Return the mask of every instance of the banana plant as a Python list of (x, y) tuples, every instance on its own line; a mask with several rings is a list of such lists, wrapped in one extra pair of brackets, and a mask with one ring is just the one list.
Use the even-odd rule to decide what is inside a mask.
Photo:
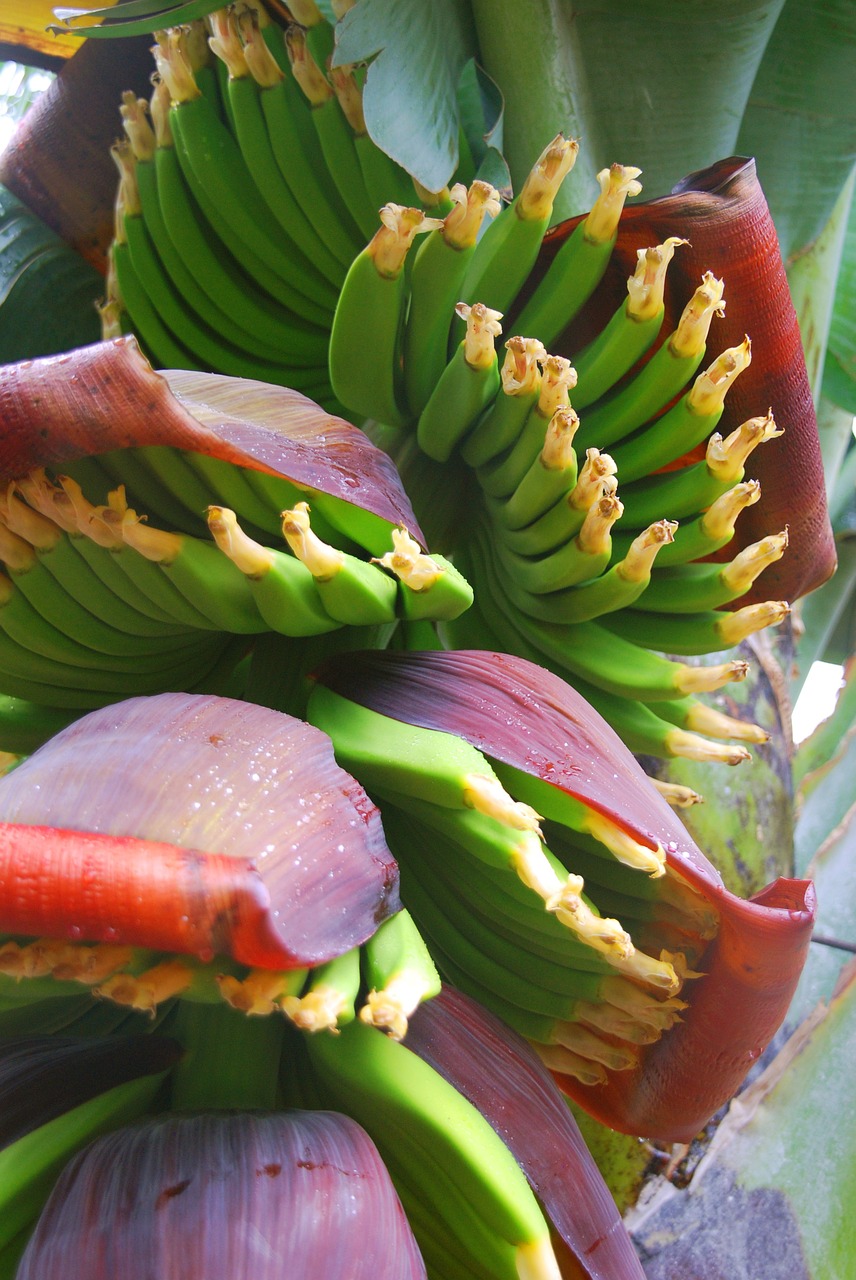
[[(673, 27), (673, 6), (651, 9), (612, 0), (571, 19), (561, 6), (532, 5), (523, 29), (517, 11), (484, 4), (398, 5), (393, 23), (386, 5), (360, 0), (336, 27), (341, 58), (371, 58), (364, 94), (365, 122), (373, 140), (433, 192), (443, 185), (468, 149), (473, 167), (501, 186), (500, 150), (508, 159), (516, 190), (543, 144), (543, 130), (581, 132), (587, 146), (560, 196), (556, 215), (575, 215), (591, 206), (597, 167), (618, 158), (642, 167), (647, 196), (666, 196), (673, 183), (737, 150), (754, 155), (788, 268), (808, 359), (808, 384), (818, 399), (822, 374), (825, 399), (820, 402), (821, 439), (828, 477), (847, 474), (853, 366), (849, 271), (851, 238), (847, 233), (854, 146), (848, 65), (854, 22), (851, 6), (787, 3), (720, 6), (714, 19), (707, 5), (683, 6), (680, 31)], [(852, 650), (851, 603), (843, 574), (803, 605), (807, 626), (803, 662), (828, 650), (844, 656)], [(781, 506), (794, 509), (821, 536), (821, 564), (830, 564), (815, 454), (810, 466), (813, 487), (791, 492), (793, 465), (772, 472), (764, 490), (781, 483)], [(430, 511), (447, 481), (424, 457), (409, 471), (399, 458), (419, 514)], [(832, 497), (833, 524), (845, 559), (848, 524), (840, 516), (852, 495), (852, 484)], [(310, 31), (335, 15), (325, 6), (300, 15)], [(825, 1275), (822, 1247), (813, 1245), (812, 1274)], [(805, 380), (800, 376), (798, 425), (806, 420)], [(484, 75), (485, 67), (506, 98), (504, 118), (497, 109), (499, 96)], [(489, 129), (472, 104), (489, 100)], [(713, 1230), (712, 1252), (724, 1250), (724, 1233)], [(406, 99), (396, 71), (407, 61)], [(786, 74), (798, 55), (800, 77)], [(815, 108), (823, 95), (822, 127)], [(825, 85), (838, 85), (832, 102)], [(841, 286), (832, 313), (836, 278)], [(800, 477), (804, 453), (797, 449)]]

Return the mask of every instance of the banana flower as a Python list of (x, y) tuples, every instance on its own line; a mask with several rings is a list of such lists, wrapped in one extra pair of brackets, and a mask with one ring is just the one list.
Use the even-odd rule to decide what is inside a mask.
[[(626, 1280), (643, 1274), (608, 1193), (550, 1076), (519, 1037), (465, 996), (448, 990), (413, 1012), (402, 1044), (354, 1014), (379, 963), (378, 941), (397, 906), (397, 870), (382, 835), (378, 811), (358, 783), (333, 762), (331, 744), (318, 729), (273, 710), (210, 696), (165, 693), (96, 710), (57, 735), (0, 782), (0, 1099), (0, 1258), (20, 1276), (50, 1277), (74, 1266), (88, 1275), (223, 1277), (293, 1275), (425, 1277), (423, 1254), (439, 1277), (484, 1267), (507, 1280), (557, 1280), (561, 1275)], [(351, 1008), (314, 1032), (292, 1015), (293, 1001), (338, 967), (352, 971)], [(483, 1092), (488, 1070), (495, 1076), (490, 1099)], [(555, 1254), (544, 1212), (558, 1234)]]

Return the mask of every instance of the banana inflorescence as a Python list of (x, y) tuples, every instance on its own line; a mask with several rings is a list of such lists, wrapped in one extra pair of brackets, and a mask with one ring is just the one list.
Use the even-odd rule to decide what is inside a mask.
[(640, 1054), (678, 1021), (693, 980), (719, 925), (717, 910), (670, 864), (655, 837), (642, 840), (605, 813), (540, 778), (492, 758), (462, 738), (384, 715), (328, 687), (324, 671), (309, 700), (308, 718), (331, 737), (339, 764), (356, 774), (382, 806), (384, 829), (401, 868), (402, 892), (443, 975), (531, 1040), (547, 1066), (592, 1087), (638, 1065)]
[[(787, 604), (727, 612), (787, 546), (787, 532), (777, 533), (720, 565), (697, 564), (716, 552), (721, 562), (741, 511), (760, 496), (743, 469), (752, 450), (778, 433), (771, 413), (752, 419), (723, 439), (716, 431), (727, 393), (751, 360), (750, 339), (711, 358), (706, 353), (710, 323), (724, 310), (723, 282), (707, 271), (672, 331), (664, 334), (664, 286), (669, 263), (684, 242), (677, 235), (639, 252), (626, 299), (599, 334), (570, 360), (549, 351), (600, 282), (611, 256), (625, 199), (641, 191), (638, 169), (616, 164), (600, 173), (601, 195), (562, 246), (534, 288), (529, 279), (552, 215), (553, 200), (578, 151), (577, 143), (559, 136), (547, 146), (514, 201), (504, 208), (492, 186), (477, 179), (419, 201), (413, 183), (367, 136), (360, 101), (361, 70), (331, 67), (332, 32), (322, 18), (284, 33), (261, 12), (239, 6), (211, 16), (209, 30), (175, 29), (160, 35), (155, 51), (159, 74), (151, 107), (127, 94), (121, 109), (129, 142), (115, 149), (121, 172), (111, 288), (156, 361), (249, 375), (287, 384), (394, 430), (392, 447), (454, 467), (468, 500), (448, 537), (449, 555), (478, 588), (476, 607), (455, 620), (438, 622), (436, 644), (504, 649), (527, 656), (573, 681), (639, 753), (739, 762), (764, 733), (723, 716), (707, 716), (694, 695), (742, 677), (746, 664), (691, 665), (661, 656), (715, 653), (785, 616)], [(353, 616), (339, 601), (356, 585), (343, 571), (340, 584), (322, 593), (332, 615)], [(512, 319), (502, 361), (496, 343)], [(254, 584), (256, 608), (271, 589)]]

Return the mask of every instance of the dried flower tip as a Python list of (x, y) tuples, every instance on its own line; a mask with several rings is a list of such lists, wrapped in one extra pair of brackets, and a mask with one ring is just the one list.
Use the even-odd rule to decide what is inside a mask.
[(541, 380), (540, 363), (546, 359), (547, 353), (540, 340), (514, 335), (505, 344), (506, 355), (501, 371), (502, 391), (508, 395), (529, 395), (539, 389)]
[(177, 104), (192, 100), (202, 95), (197, 84), (191, 62), (187, 40), (183, 28), (172, 28), (158, 36), (158, 42), (152, 49), (158, 74), (167, 87), (171, 102)]
[(307, 567), (314, 578), (322, 582), (332, 579), (341, 569), (344, 562), (344, 553), (323, 541), (310, 529), (309, 504), (300, 502), (292, 509), (281, 512), (282, 528), (283, 535), (295, 556)]
[(680, 664), (676, 670), (675, 683), (676, 691), (685, 694), (704, 692), (713, 692), (727, 684), (741, 682), (747, 678), (749, 668), (746, 660), (736, 659), (724, 663), (707, 666), (695, 666), (688, 664)]
[[(286, 973), (254, 969), (243, 980), (229, 974), (216, 975), (215, 980), (221, 997), (233, 1008), (250, 1016), (268, 1016), (280, 1009), (279, 1001), (284, 994), (293, 989), (295, 975), (294, 970)], [(302, 976), (306, 971), (299, 971)]]
[(728, 564), (722, 569), (722, 579), (735, 596), (743, 595), (767, 567), (781, 559), (788, 545), (788, 533), (787, 528), (780, 533), (768, 536), (745, 548)]
[(701, 373), (696, 379), (688, 395), (688, 407), (694, 412), (703, 416), (709, 416), (721, 409), (726, 395), (738, 377), (751, 364), (751, 342), (747, 336), (741, 345), (731, 348), (720, 354), (709, 368)]
[(770, 409), (767, 415), (750, 418), (724, 439), (717, 432), (711, 436), (706, 451), (707, 466), (716, 479), (724, 483), (733, 483), (742, 479), (743, 469), (748, 458), (754, 449), (764, 442), (782, 435), (783, 431), (777, 428)]
[(650, 778), (655, 788), (666, 801), (670, 805), (675, 808), (688, 808), (704, 802), (704, 797), (695, 791), (691, 787), (680, 784), (667, 782), (656, 778)]
[(637, 1065), (637, 1054), (630, 1046), (617, 1045), (604, 1041), (594, 1032), (576, 1023), (563, 1022), (556, 1025), (554, 1032), (555, 1042), (587, 1059), (601, 1063), (608, 1069), (618, 1071), (630, 1069)]
[(541, 361), (542, 379), (537, 411), (545, 420), (551, 419), (557, 410), (570, 405), (569, 393), (577, 384), (577, 372), (569, 360), (561, 356), (548, 355)]
[(350, 127), (356, 136), (363, 136), (367, 133), (362, 100), (362, 90), (355, 76), (353, 66), (329, 67), (329, 74), (333, 89), (343, 113)]
[(104, 983), (93, 989), (93, 994), (139, 1011), (146, 1012), (153, 1018), (158, 1005), (186, 990), (193, 982), (193, 969), (178, 960), (170, 959), (138, 975), (123, 973), (113, 975)]
[(779, 625), (790, 611), (790, 605), (785, 601), (768, 601), (749, 605), (730, 614), (726, 613), (719, 615), (717, 630), (726, 646), (736, 645), (748, 636), (769, 626)]
[(207, 523), (216, 545), (236, 566), (245, 576), (256, 579), (262, 577), (270, 570), (274, 558), (271, 549), (260, 544), (248, 536), (240, 526), (235, 513), (228, 508), (212, 505), (207, 508)]
[(617, 474), (617, 465), (612, 457), (593, 447), (586, 450), (586, 460), (581, 470), (576, 484), (568, 498), (569, 504), (577, 511), (587, 511), (604, 496), (604, 482)]
[(286, 48), (294, 77), (312, 107), (320, 106), (334, 96), (334, 91), (324, 74), (312, 56), (307, 46), (305, 33), (299, 25), (292, 25), (287, 28), (285, 35)]
[(579, 151), (579, 143), (572, 139), (566, 139), (559, 133), (544, 150), (526, 179), (515, 206), (516, 214), (523, 220), (544, 220), (550, 217), (556, 195), (564, 179), (573, 167)]
[(751, 758), (750, 753), (744, 747), (732, 744), (714, 742), (683, 729), (675, 727), (669, 730), (666, 735), (666, 747), (670, 754), (677, 758), (692, 760), (703, 763), (718, 763), (734, 766), (738, 765)]
[(579, 427), (579, 417), (571, 406), (567, 406), (557, 410), (550, 419), (545, 436), (545, 442), (540, 454), (540, 461), (547, 470), (565, 470), (574, 464), (575, 458), (573, 443), (574, 437)]
[(524, 884), (538, 895), (550, 910), (554, 910), (554, 904), (572, 881), (572, 887), (578, 895), (582, 890), (583, 882), (581, 877), (572, 876), (569, 881), (563, 884), (546, 854), (544, 847), (536, 831), (527, 831), (511, 852), (511, 862), (514, 870)]
[(497, 778), (478, 774), (467, 774), (463, 780), (463, 802), (465, 806), (494, 819), (511, 829), (534, 832), (540, 837), (540, 816), (527, 804), (515, 801), (503, 787)]
[(761, 494), (761, 485), (756, 479), (739, 483), (717, 498), (701, 519), (701, 526), (706, 536), (712, 540), (726, 539), (733, 533), (737, 518), (744, 509), (760, 500)]
[(648, 579), (656, 556), (664, 546), (674, 541), (674, 534), (678, 527), (677, 521), (661, 520), (648, 527), (633, 540), (624, 559), (616, 565), (616, 572), (629, 582), (642, 582)]
[(641, 321), (652, 318), (658, 314), (663, 306), (666, 273), (674, 255), (675, 248), (690, 242), (678, 237), (668, 237), (663, 244), (637, 251), (637, 264), (634, 274), (627, 281), (628, 298), (627, 311), (632, 318)]
[(154, 129), (157, 147), (170, 148), (174, 146), (174, 138), (172, 132), (169, 115), (171, 103), (171, 97), (168, 85), (158, 73), (152, 76), (153, 91), (150, 103), (150, 110), (151, 118)]
[(403, 970), (395, 975), (383, 989), (370, 991), (364, 1004), (359, 1011), (360, 1021), (386, 1032), (393, 1040), (402, 1040), (406, 1036), (409, 1019), (419, 1006), (435, 989), (427, 980), (424, 972)]
[(329, 1030), (336, 1030), (339, 1017), (351, 1007), (350, 1002), (342, 991), (320, 983), (302, 997), (290, 995), (283, 998), (280, 1002), (280, 1006), (288, 1018), (301, 1030), (313, 1033)]
[(702, 703), (698, 703), (689, 709), (684, 725), (688, 730), (722, 740), (734, 740), (760, 745), (769, 741), (771, 735), (760, 726), (734, 718)]
[(627, 831), (602, 814), (594, 810), (589, 810), (586, 820), (586, 826), (589, 833), (606, 847), (624, 865), (646, 872), (655, 879), (663, 876), (665, 871), (665, 853), (661, 845), (657, 844), (653, 848), (640, 842)]
[(457, 316), (466, 322), (466, 333), (464, 343), (464, 358), (469, 366), (476, 369), (484, 369), (490, 367), (496, 358), (494, 339), (502, 334), (500, 322), (503, 313), (491, 309), (481, 303), (476, 303), (471, 306), (463, 302), (458, 302), (455, 308)]
[(584, 521), (575, 539), (577, 547), (586, 555), (599, 556), (609, 552), (611, 545), (611, 529), (623, 513), (623, 505), (614, 493), (605, 493), (602, 497), (595, 501), (586, 513)]
[(392, 530), (394, 549), (381, 557), (372, 559), (372, 563), (378, 564), (394, 573), (403, 584), (412, 590), (418, 592), (428, 590), (445, 572), (430, 556), (424, 553), (416, 542), (403, 527)]
[[(125, 215), (138, 216), (141, 212), (141, 206), (136, 171), (136, 158), (130, 144), (125, 138), (114, 143), (110, 149), (110, 153), (119, 172), (119, 184), (116, 200), (116, 219), (118, 225)], [(120, 232), (117, 224), (117, 241), (124, 243), (124, 229)]]
[(255, 10), (245, 9), (238, 16), (239, 33), (243, 41), (243, 51), (248, 69), (254, 80), (263, 88), (272, 88), (284, 79), (284, 74), (261, 34), (259, 15)]
[(149, 107), (145, 99), (139, 98), (131, 91), (125, 91), (122, 96), (120, 111), (124, 129), (135, 158), (139, 161), (152, 160), (156, 147), (156, 137), (148, 116)]
[(640, 194), (642, 187), (637, 180), (642, 171), (637, 168), (616, 163), (596, 175), (602, 190), (585, 221), (585, 237), (593, 243), (605, 243), (615, 236), (620, 218), (626, 199)]
[(561, 1045), (545, 1045), (533, 1042), (532, 1046), (543, 1064), (548, 1069), (579, 1080), (582, 1084), (594, 1087), (608, 1083), (605, 1068), (600, 1064), (584, 1058)]
[(239, 30), (236, 10), (231, 7), (218, 10), (208, 15), (208, 22), (211, 32), (208, 43), (212, 53), (224, 63), (228, 70), (229, 78), (242, 79), (249, 75), (249, 71)]
[(442, 235), (450, 247), (461, 250), (468, 248), (475, 244), (485, 217), (495, 218), (502, 208), (498, 191), (486, 182), (475, 180), (468, 189), (461, 183), (455, 184), (449, 193), (454, 206), (444, 218)]
[(685, 308), (670, 341), (671, 350), (678, 358), (691, 357), (699, 353), (705, 345), (712, 320), (715, 315), (721, 317), (725, 310), (725, 301), (723, 300), (724, 282), (708, 271), (703, 274), (702, 282)]
[(385, 278), (394, 279), (399, 275), (408, 252), (416, 235), (428, 232), (442, 226), (442, 220), (426, 217), (421, 209), (388, 203), (379, 210), (381, 226), (369, 243), (365, 251), (373, 260), (378, 273)]

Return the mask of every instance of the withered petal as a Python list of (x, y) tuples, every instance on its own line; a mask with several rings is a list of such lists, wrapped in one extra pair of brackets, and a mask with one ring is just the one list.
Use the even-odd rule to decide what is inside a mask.
[[(682, 235), (689, 241), (675, 257), (667, 277), (665, 334), (669, 333), (706, 269), (725, 281), (727, 304), (724, 317), (716, 321), (708, 344), (712, 353), (739, 344), (748, 333), (752, 340), (752, 363), (729, 394), (718, 430), (725, 435), (749, 418), (772, 409), (783, 436), (753, 454), (746, 472), (761, 482), (763, 502), (742, 515), (730, 553), (788, 525), (791, 539), (787, 556), (766, 570), (746, 599), (795, 599), (823, 583), (835, 569), (835, 551), (828, 517), (817, 425), (799, 331), (775, 229), (752, 159), (731, 157), (686, 177), (669, 196), (628, 206), (622, 215), (616, 248), (605, 278), (580, 323), (570, 327), (555, 345), (559, 354), (572, 355), (605, 321), (626, 295), (626, 279), (635, 270), (637, 249), (660, 243), (669, 235)], [(579, 221), (578, 217), (555, 228), (546, 239), (539, 270), (545, 266)]]
[(381, 920), (399, 908), (397, 867), (385, 844), (379, 814), (357, 782), (336, 765), (329, 738), (314, 728), (274, 710), (214, 696), (166, 694), (127, 701), (88, 715), (58, 735), (0, 782), (0, 822), (6, 823), (0, 847), (0, 929), (10, 932), (128, 943), (209, 957), (224, 952), (243, 963), (271, 967), (320, 963), (366, 940)]
[(101, 1137), (65, 1168), (36, 1227), (18, 1270), (18, 1280), (51, 1280), (72, 1274), (97, 1280), (267, 1280), (395, 1280), (425, 1280), (425, 1268), (408, 1223), (375, 1146), (356, 1122), (334, 1112), (271, 1113), (166, 1116)]
[(0, 480), (16, 479), (37, 467), (60, 469), (73, 460), (112, 450), (161, 445), (202, 453), (241, 467), (263, 471), (343, 499), (396, 524), (404, 524), (417, 539), (422, 535), (392, 461), (349, 422), (332, 416), (297, 391), (247, 379), (181, 371), (154, 372), (131, 335), (65, 353), (0, 368)]
[(568, 1107), (548, 1073), (525, 1041), (479, 1004), (448, 985), (439, 996), (423, 1004), (410, 1020), (406, 1045), (448, 1080), (482, 1113), (516, 1157), (554, 1227), (588, 1277), (597, 1280), (642, 1280), (643, 1270), (609, 1192)]

